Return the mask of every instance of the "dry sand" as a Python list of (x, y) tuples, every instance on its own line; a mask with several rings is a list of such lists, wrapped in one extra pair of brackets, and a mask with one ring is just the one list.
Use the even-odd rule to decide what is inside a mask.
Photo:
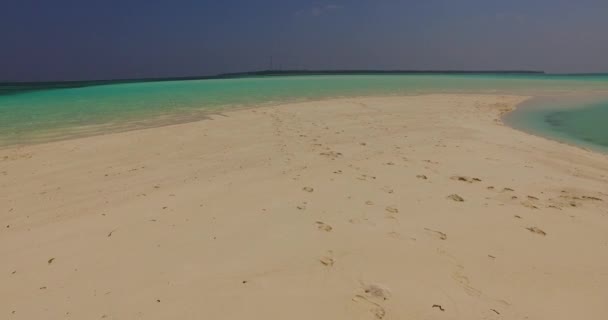
[(339, 99), (228, 112), (206, 121), (1, 150), (0, 155), (0, 319), (569, 319), (606, 319), (608, 312), (608, 157), (516, 131), (503, 125), (498, 116), (526, 98), (510, 96), (432, 95), (424, 96)]

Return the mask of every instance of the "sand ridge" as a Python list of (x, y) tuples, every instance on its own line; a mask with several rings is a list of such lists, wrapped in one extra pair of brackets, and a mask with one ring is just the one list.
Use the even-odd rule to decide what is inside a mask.
[(420, 96), (334, 99), (228, 112), (205, 121), (0, 150), (0, 316), (7, 319), (523, 319), (603, 319), (608, 309), (608, 176), (607, 156), (519, 132), (503, 125), (499, 117), (527, 97), (478, 95), (426, 95)]

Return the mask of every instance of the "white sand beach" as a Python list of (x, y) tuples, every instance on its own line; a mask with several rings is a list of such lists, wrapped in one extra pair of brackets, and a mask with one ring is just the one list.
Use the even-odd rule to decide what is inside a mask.
[(608, 156), (517, 131), (501, 123), (500, 117), (527, 97), (480, 95), (425, 95), (401, 97), (346, 98), (231, 111), (212, 116), (210, 120), (0, 150), (0, 319), (501, 319), (606, 319), (608, 305)]

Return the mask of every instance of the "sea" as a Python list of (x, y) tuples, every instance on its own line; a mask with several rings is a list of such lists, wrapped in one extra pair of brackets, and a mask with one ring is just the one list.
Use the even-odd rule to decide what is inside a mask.
[(0, 147), (24, 145), (180, 123), (205, 119), (211, 114), (237, 109), (340, 97), (354, 97), (446, 93), (523, 95), (533, 97), (503, 119), (507, 124), (519, 130), (602, 152), (608, 152), (608, 75), (569, 75), (484, 73), (486, 74), (358, 74), (336, 75), (280, 75), (248, 76), (205, 79), (36, 83), (0, 83)]

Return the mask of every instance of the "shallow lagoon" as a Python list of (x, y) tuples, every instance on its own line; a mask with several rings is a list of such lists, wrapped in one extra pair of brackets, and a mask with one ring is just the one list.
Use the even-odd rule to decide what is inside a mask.
[(47, 84), (43, 86), (0, 85), (0, 146), (27, 144), (170, 124), (202, 119), (208, 114), (228, 109), (339, 97), (386, 95), (409, 95), (435, 93), (465, 93), (510, 94), (543, 97), (531, 101), (507, 118), (509, 124), (526, 131), (585, 146), (604, 148), (608, 143), (606, 121), (608, 114), (608, 75), (520, 75), (498, 74), (463, 75), (410, 75), (404, 74), (368, 75), (275, 76), (173, 81), (121, 82), (98, 84)]

